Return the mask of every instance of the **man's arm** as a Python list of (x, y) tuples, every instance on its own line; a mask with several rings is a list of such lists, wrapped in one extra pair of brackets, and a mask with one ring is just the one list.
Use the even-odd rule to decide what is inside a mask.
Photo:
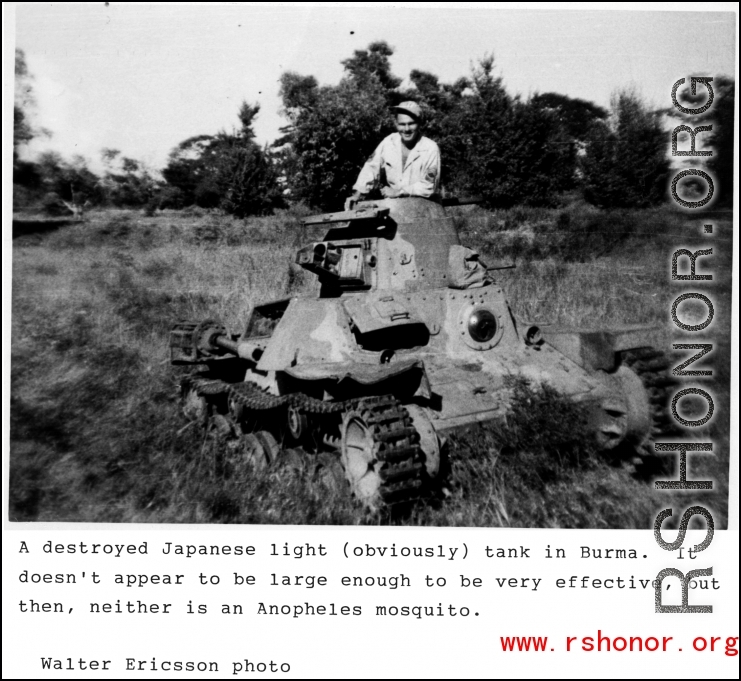
[(360, 196), (368, 195), (377, 185), (380, 177), (383, 155), (382, 153), (383, 141), (375, 150), (373, 154), (364, 165), (360, 172), (356, 182), (353, 188), (354, 193)]
[(344, 208), (347, 210), (352, 210), (357, 202), (370, 193), (378, 184), (382, 166), (383, 158), (382, 149), (384, 142), (382, 142), (375, 150), (373, 154), (364, 165), (360, 172), (353, 189), (353, 194), (346, 199)]

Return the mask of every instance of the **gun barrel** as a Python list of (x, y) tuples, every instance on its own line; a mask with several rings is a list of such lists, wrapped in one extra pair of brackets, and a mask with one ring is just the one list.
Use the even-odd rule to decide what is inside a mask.
[(357, 210), (352, 210), (316, 215), (305, 218), (303, 222), (305, 226), (315, 225), (376, 219), (386, 217), (390, 212), (389, 208), (373, 206), (363, 206)]
[(238, 349), (238, 345), (237, 341), (230, 339), (224, 335), (219, 335), (211, 338), (211, 343), (216, 346), (229, 352), (235, 355), (239, 355)]

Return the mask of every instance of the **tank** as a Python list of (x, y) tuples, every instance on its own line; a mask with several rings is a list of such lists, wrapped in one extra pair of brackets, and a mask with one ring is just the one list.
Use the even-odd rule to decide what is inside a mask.
[(548, 385), (585, 408), (596, 444), (605, 451), (625, 446), (640, 457), (651, 455), (650, 442), (669, 428), (666, 407), (669, 381), (666, 358), (654, 348), (660, 336), (656, 327), (638, 326), (592, 329), (541, 326), (516, 319), (496, 278), (504, 264), (484, 265), (476, 252), (461, 245), (453, 220), (440, 202), (411, 197), (358, 203), (356, 209), (306, 218), (306, 226), (327, 225), (326, 237), (298, 250), (295, 262), (319, 279), (319, 295), (290, 297), (254, 306), (242, 332), (232, 333), (215, 320), (176, 323), (169, 338), (173, 365), (200, 365), (200, 370), (180, 380), (184, 414), (259, 466), (269, 465), (284, 452), (340, 462), (351, 493), (370, 510), (417, 499), (438, 476), (446, 430), (507, 415), (513, 376)]

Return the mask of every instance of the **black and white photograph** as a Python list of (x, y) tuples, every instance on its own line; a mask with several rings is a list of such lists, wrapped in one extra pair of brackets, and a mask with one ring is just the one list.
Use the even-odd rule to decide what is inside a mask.
[[(558, 559), (560, 530), (592, 531), (571, 535), (579, 558), (669, 559), (673, 568), (645, 575), (641, 599), (654, 612), (696, 612), (688, 602), (733, 602), (738, 590), (698, 559), (715, 538), (738, 543), (737, 335), (736, 134), (737, 7), (733, 4), (596, 4), (106, 3), (9, 3), (4, 9), (4, 139), (8, 142), (13, 91), (13, 144), (4, 144), (4, 541), (18, 560), (63, 561), (71, 551), (28, 547), (70, 533), (114, 547), (124, 531), (138, 554), (191, 557), (187, 533), (272, 546), (269, 556), (306, 560), (325, 556), (310, 537), (336, 536), (343, 560), (382, 560), (365, 540), (384, 533), (389, 556), (400, 553), (392, 588), (405, 587), (402, 557), (438, 555), (400, 551), (405, 538), (425, 537), (454, 572), (461, 556), (528, 559), (527, 539), (538, 537), (537, 556)], [(737, 675), (735, 632), (696, 627), (693, 663), (672, 675), (700, 675), (700, 635), (722, 637), (706, 678)], [(315, 677), (393, 675), (378, 661), (361, 670), (343, 658), (330, 666), (259, 667), (258, 672)], [(565, 574), (514, 572), (534, 598), (545, 575), (570, 597), (587, 584), (587, 567)], [(247, 658), (233, 666), (164, 666), (151, 663), (117, 668), (142, 675), (251, 672)], [(468, 668), (458, 652), (444, 676), (492, 675), (476, 653)], [(118, 669), (61, 662), (50, 653), (47, 676)], [(497, 674), (567, 678), (541, 660), (538, 667), (502, 667)], [(584, 657), (572, 678), (637, 673), (639, 667), (591, 668)], [(31, 574), (68, 572), (39, 564), (18, 581), (14, 563), (11, 588), (33, 586)], [(43, 672), (36, 658), (13, 667), (21, 679)], [(271, 569), (271, 587), (310, 586)], [(366, 616), (332, 595), (348, 622)], [(641, 567), (611, 567), (637, 583)], [(478, 586), (463, 565), (457, 587)], [(638, 536), (652, 550), (621, 548)], [(535, 613), (558, 605), (523, 600)], [(180, 589), (191, 614), (199, 597)], [(80, 569), (91, 571), (105, 558), (90, 556)], [(261, 596), (255, 616), (274, 614)], [(122, 596), (142, 596), (140, 580)], [(675, 585), (661, 602), (663, 578)], [(437, 673), (426, 659), (418, 673)]]
[[(393, 9), (400, 31), (368, 26), (368, 10), (299, 9), (179, 6), (105, 6), (18, 6), (15, 59), (10, 491), (10, 519), (88, 522), (477, 525), (496, 527), (644, 528), (655, 508), (651, 478), (676, 469), (676, 455), (654, 452), (653, 442), (681, 438), (671, 410), (681, 363), (707, 372), (718, 405), (703, 430), (719, 444), (717, 454), (692, 456), (696, 474), (725, 488), (710, 495), (721, 527), (727, 515), (735, 60), (733, 15), (627, 12), (518, 12)], [(682, 246), (676, 272), (713, 271), (714, 324), (695, 336), (672, 324), (672, 252)], [(710, 235), (670, 194), (671, 175), (699, 161), (714, 174), (715, 191), (702, 217), (715, 221)], [(689, 299), (673, 312), (685, 326), (711, 321), (705, 300)], [(667, 49), (680, 25), (700, 21), (707, 27), (673, 59)], [(698, 421), (712, 409), (703, 395), (687, 395), (674, 407), (685, 420)], [(686, 202), (703, 200), (709, 187), (699, 176), (689, 176), (675, 190)], [(672, 91), (673, 74), (695, 74), (693, 55), (713, 79)], [(693, 134), (683, 109), (710, 101), (714, 107), (692, 119), (712, 129)], [(713, 332), (713, 353), (675, 346)], [(477, 53), (471, 22), (491, 20), (503, 34), (482, 32)], [(268, 30), (307, 31), (301, 46)], [(443, 28), (452, 50), (437, 49)]]

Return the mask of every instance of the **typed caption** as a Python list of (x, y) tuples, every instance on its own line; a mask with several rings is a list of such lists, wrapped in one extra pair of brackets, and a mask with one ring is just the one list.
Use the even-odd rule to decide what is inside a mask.
[[(449, 635), (483, 637), (489, 655), (502, 659), (543, 657), (561, 655), (584, 661), (603, 654), (644, 661), (669, 656), (724, 659), (731, 665), (737, 656), (738, 638), (728, 604), (737, 601), (737, 580), (732, 566), (689, 581), (689, 604), (714, 606), (714, 613), (685, 623), (656, 619), (654, 612), (655, 589), (659, 586), (664, 604), (682, 603), (682, 583), (678, 577), (655, 578), (664, 556), (649, 532), (621, 532), (607, 543), (603, 532), (582, 532), (565, 534), (462, 531), (453, 533), (330, 532), (280, 532), (280, 541), (267, 532), (197, 532), (182, 540), (182, 533), (141, 533), (132, 540), (98, 531), (82, 533), (13, 533), (4, 550), (14, 566), (5, 572), (14, 596), (3, 604), (19, 631), (55, 630), (57, 636), (36, 638), (23, 644), (34, 651), (17, 659), (15, 668), (30, 676), (201, 673), (216, 676), (255, 674), (318, 676), (326, 669), (297, 644), (278, 644), (286, 631), (309, 642), (328, 635), (350, 640), (349, 649), (360, 650), (367, 631), (390, 647), (390, 660), (404, 652), (397, 636), (445, 638)], [(690, 550), (674, 551), (676, 566), (685, 574), (705, 557)], [(132, 632), (125, 646), (111, 645), (105, 631), (119, 639), (121, 632)], [(152, 646), (155, 632), (184, 632), (181, 642), (171, 633)], [(61, 646), (59, 631), (84, 633)], [(737, 535), (720, 533), (721, 550)], [(702, 531), (689, 531), (688, 545), (697, 541)], [(342, 663), (331, 668), (341, 675)]]

